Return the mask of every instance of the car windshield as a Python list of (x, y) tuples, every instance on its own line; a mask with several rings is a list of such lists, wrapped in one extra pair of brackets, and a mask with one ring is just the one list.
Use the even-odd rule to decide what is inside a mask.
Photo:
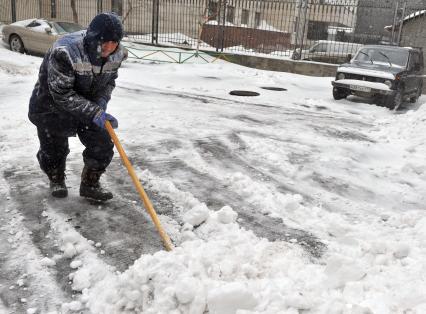
[(379, 48), (376, 47), (372, 48), (364, 48), (360, 50), (355, 58), (355, 61), (366, 63), (381, 64), (396, 66), (400, 67), (404, 67), (407, 65), (409, 53), (408, 50), (395, 49), (389, 48)]
[(57, 30), (57, 31), (59, 34), (76, 32), (84, 29), (83, 27), (77, 24), (68, 22), (55, 22), (55, 27)]

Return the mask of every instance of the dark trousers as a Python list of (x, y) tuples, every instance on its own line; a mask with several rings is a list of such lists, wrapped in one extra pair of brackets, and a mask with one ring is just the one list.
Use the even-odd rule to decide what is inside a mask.
[[(114, 145), (107, 131), (99, 128), (94, 126), (79, 126), (75, 132), (78, 136), (81, 142), (85, 147), (83, 154), (84, 163), (89, 169), (99, 171), (104, 171), (110, 163), (114, 154), (113, 149)], [(48, 174), (55, 169), (65, 170), (65, 166), (66, 158), (69, 153), (69, 148), (68, 137), (73, 135), (65, 132), (61, 132), (56, 128), (52, 129), (38, 124), (37, 129), (40, 146), (37, 156), (41, 169)]]

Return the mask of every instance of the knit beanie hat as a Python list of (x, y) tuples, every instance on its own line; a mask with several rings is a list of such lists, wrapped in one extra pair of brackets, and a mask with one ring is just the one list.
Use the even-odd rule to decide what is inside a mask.
[(101, 13), (96, 16), (91, 22), (87, 30), (86, 36), (88, 36), (96, 39), (103, 43), (104, 42), (112, 41), (116, 42), (120, 42), (123, 37), (123, 27), (121, 22), (118, 16), (114, 13)]

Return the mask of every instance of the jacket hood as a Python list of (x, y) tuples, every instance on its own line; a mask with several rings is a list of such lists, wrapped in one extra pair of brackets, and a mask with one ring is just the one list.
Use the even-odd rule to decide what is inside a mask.
[(118, 43), (122, 40), (124, 33), (122, 24), (119, 18), (116, 14), (112, 13), (101, 13), (94, 18), (91, 22), (87, 30), (84, 40), (84, 46), (89, 56), (90, 61), (94, 65), (100, 66), (102, 63), (101, 50), (101, 46), (103, 42), (113, 41)]

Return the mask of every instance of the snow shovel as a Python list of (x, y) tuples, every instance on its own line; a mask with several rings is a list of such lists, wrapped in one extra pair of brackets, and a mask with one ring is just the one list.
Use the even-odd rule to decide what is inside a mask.
[(128, 171), (129, 174), (143, 202), (145, 207), (150, 215), (161, 238), (167, 251), (172, 251), (173, 246), (169, 237), (166, 233), (162, 227), (159, 219), (151, 202), (148, 197), (139, 180), (135, 172), (133, 167), (130, 162), (118, 138), (109, 121), (105, 121), (105, 126), (118, 151), (121, 158)]

